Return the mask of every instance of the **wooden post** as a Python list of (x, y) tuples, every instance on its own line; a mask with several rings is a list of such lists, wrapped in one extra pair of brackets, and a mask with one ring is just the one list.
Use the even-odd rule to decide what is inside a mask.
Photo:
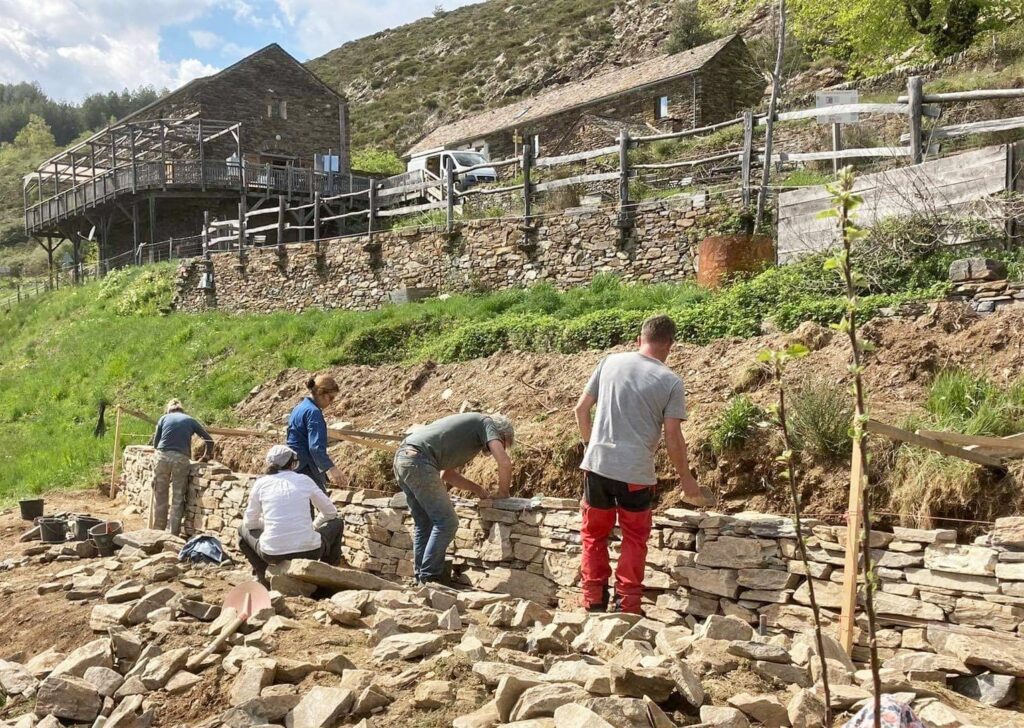
[[(833, 123), (831, 128), (832, 136), (832, 142), (833, 152), (837, 153), (842, 150), (842, 126), (838, 123)], [(838, 154), (833, 157), (833, 174), (838, 175), (840, 166)]]
[(313, 197), (313, 237), (316, 247), (317, 255), (320, 251), (320, 246), (319, 242), (321, 237), (321, 231), (320, 229), (321, 223), (320, 219), (321, 215), (321, 195), (319, 191), (315, 191)]
[(130, 152), (132, 169), (131, 173), (132, 193), (135, 194), (137, 190), (137, 167), (135, 145), (135, 136), (133, 128), (129, 126), (128, 130), (129, 136)]
[(234, 135), (236, 143), (236, 153), (238, 160), (239, 170), (239, 185), (240, 193), (244, 194), (246, 189), (245, 178), (245, 170), (242, 156), (241, 137), (241, 124), (236, 125), (236, 130)]
[(857, 599), (857, 584), (860, 538), (860, 530), (863, 490), (863, 476), (861, 450), (859, 438), (854, 438), (852, 455), (847, 518), (847, 533), (841, 601), (840, 632), (840, 643), (849, 655), (853, 652), (853, 633)]
[(245, 197), (242, 196), (238, 205), (238, 240), (239, 256), (240, 262), (244, 262), (244, 251), (246, 239), (246, 204)]
[(741, 173), (742, 181), (741, 185), (742, 199), (743, 206), (746, 207), (750, 205), (750, 188), (753, 132), (754, 128), (753, 121), (753, 113), (750, 111), (745, 111), (743, 115), (743, 147), (741, 159)]
[(120, 442), (121, 420), (121, 408), (118, 404), (116, 408), (113, 449), (111, 480), (109, 495), (111, 499), (115, 498), (118, 492), (118, 487), (120, 464)]
[(285, 233), (285, 207), (286, 201), (284, 196), (280, 195), (278, 197), (277, 241), (279, 252), (283, 252), (284, 239)]
[(454, 162), (451, 156), (445, 156), (445, 186), (446, 208), (446, 232), (449, 237), (453, 235), (454, 231), (454, 197), (455, 193), (454, 184)]
[(202, 118), (199, 118), (197, 125), (198, 130), (197, 132), (199, 152), (200, 178), (201, 188), (204, 192), (206, 189), (205, 160), (203, 137), (203, 129)]
[(376, 217), (376, 180), (372, 179), (369, 180), (368, 199), (368, 226), (367, 235), (371, 242), (375, 227)]
[(523, 215), (523, 225), (524, 231), (523, 242), (526, 244), (529, 232), (528, 231), (531, 224), (532, 210), (532, 191), (531, 176), (533, 156), (533, 151), (532, 146), (524, 143), (522, 151), (523, 199), (524, 210)]
[(149, 207), (148, 211), (149, 221), (149, 239), (152, 244), (157, 240), (156, 233), (156, 201), (155, 194), (151, 192), (148, 199)]
[(204, 210), (203, 215), (202, 244), (203, 256), (206, 261), (211, 261), (211, 252), (209, 249), (209, 211)]
[(764, 159), (761, 182), (758, 194), (753, 232), (757, 235), (760, 231), (769, 190), (770, 173), (771, 169), (774, 126), (781, 89), (784, 53), (786, 34), (786, 13), (785, 0), (779, 0), (778, 4), (779, 22), (779, 35), (777, 44), (775, 65), (772, 76), (772, 88), (766, 122), (764, 153)]
[(923, 81), (920, 76), (910, 76), (907, 81), (908, 97), (908, 120), (910, 140), (911, 158), (911, 164), (919, 164), (923, 161), (922, 138)]
[(139, 245), (139, 217), (138, 204), (133, 202), (132, 207), (132, 220), (133, 242), (133, 249), (138, 249)]
[(619, 146), (619, 208), (617, 224), (619, 231), (620, 245), (624, 245), (626, 241), (627, 231), (630, 226), (630, 212), (629, 207), (630, 203), (629, 188), (629, 162), (628, 155), (630, 143), (630, 139), (627, 129), (622, 129), (618, 138)]

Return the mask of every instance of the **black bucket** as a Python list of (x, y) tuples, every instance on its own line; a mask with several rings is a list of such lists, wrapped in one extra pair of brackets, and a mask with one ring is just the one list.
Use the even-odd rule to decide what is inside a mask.
[(89, 516), (78, 515), (74, 517), (74, 525), (71, 532), (73, 540), (79, 541), (83, 541), (88, 539), (90, 535), (90, 529), (103, 523), (103, 520)]
[(100, 556), (109, 557), (113, 555), (115, 551), (114, 537), (124, 531), (121, 522), (113, 521), (102, 522), (89, 529), (89, 537), (96, 546)]
[(39, 517), (43, 516), (44, 510), (44, 499), (27, 499), (19, 501), (22, 520), (33, 521)]
[(44, 543), (62, 543), (66, 541), (67, 537), (67, 519), (62, 517), (43, 517), (36, 520), (40, 528), (41, 541)]

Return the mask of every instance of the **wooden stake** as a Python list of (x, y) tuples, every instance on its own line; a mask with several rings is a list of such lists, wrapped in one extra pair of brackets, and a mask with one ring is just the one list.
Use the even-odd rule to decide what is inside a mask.
[(118, 488), (120, 459), (120, 442), (121, 420), (121, 408), (119, 404), (116, 408), (114, 435), (113, 456), (110, 491), (110, 499), (115, 498), (118, 492)]
[(848, 654), (852, 654), (854, 621), (856, 612), (859, 545), (860, 545), (859, 528), (863, 494), (863, 478), (861, 448), (859, 438), (853, 438), (853, 446), (847, 517), (847, 532), (841, 605), (840, 628), (840, 643)]

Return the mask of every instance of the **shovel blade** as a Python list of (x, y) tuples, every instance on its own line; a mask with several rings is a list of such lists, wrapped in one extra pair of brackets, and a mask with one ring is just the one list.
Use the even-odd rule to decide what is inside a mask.
[(239, 584), (226, 594), (223, 603), (223, 608), (233, 608), (241, 619), (247, 619), (254, 614), (271, 606), (270, 594), (265, 588), (256, 581)]

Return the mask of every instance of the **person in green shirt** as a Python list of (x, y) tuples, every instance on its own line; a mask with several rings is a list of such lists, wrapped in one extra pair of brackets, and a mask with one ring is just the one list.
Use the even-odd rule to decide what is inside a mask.
[[(445, 555), (458, 527), (458, 519), (445, 485), (470, 492), (482, 498), (508, 498), (512, 472), (512, 463), (507, 453), (514, 441), (514, 427), (505, 416), (476, 413), (464, 413), (445, 417), (417, 429), (405, 438), (399, 447), (394, 460), (394, 472), (400, 488), (405, 494), (414, 523), (413, 549), (414, 553), (414, 579), (420, 584), (441, 581)], [(487, 453), (494, 458), (498, 468), (498, 484), (494, 494), (462, 475), (460, 470), (480, 453)]]

